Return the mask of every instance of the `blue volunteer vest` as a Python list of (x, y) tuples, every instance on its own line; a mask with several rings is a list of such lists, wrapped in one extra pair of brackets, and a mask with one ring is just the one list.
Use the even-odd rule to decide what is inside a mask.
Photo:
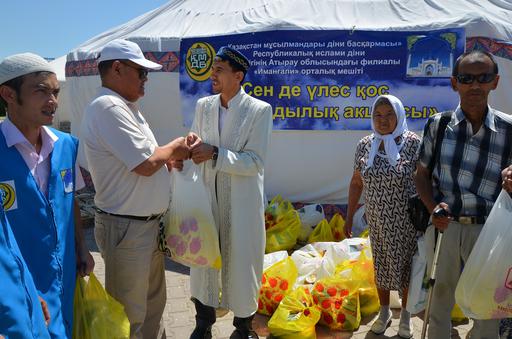
[(50, 338), (45, 323), (37, 292), (30, 273), (21, 254), (9, 224), (5, 216), (2, 206), (0, 206), (0, 271), (1, 283), (0, 312), (0, 334), (10, 338)]
[(76, 276), (74, 217), (74, 204), (75, 166), (78, 143), (77, 139), (65, 133), (51, 129), (58, 137), (51, 155), (50, 165), (51, 169), (48, 185), (48, 197), (45, 197), (38, 187), (35, 180), (15, 146), (7, 147), (4, 135), (0, 131), (0, 186), (6, 194), (3, 204), (13, 232), (22, 254), (31, 273), (36, 287), (40, 294), (47, 302), (51, 318), (48, 329), (52, 338), (71, 338), (73, 314), (73, 301)]

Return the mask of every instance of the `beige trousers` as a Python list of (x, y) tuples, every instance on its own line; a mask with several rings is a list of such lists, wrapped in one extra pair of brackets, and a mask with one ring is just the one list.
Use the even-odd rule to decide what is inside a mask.
[[(455, 291), (463, 266), (466, 262), (480, 233), (483, 225), (473, 225), (461, 224), (457, 222), (451, 222), (448, 227), (444, 232), (438, 262), (436, 278), (433, 295), (430, 308), (430, 317), (428, 331), (428, 338), (435, 339), (447, 339), (451, 338), (451, 311), (455, 303)], [(471, 339), (499, 339), (499, 320), (474, 320)], [(430, 272), (433, 259), (434, 243), (434, 227), (429, 227), (426, 235), (427, 251), (429, 259), (428, 272)]]
[(95, 218), (95, 238), (105, 263), (105, 281), (106, 289), (110, 295), (123, 304), (130, 323), (130, 338), (145, 339), (166, 338), (163, 324), (162, 317), (166, 301), (166, 296), (164, 256), (158, 249), (158, 244), (157, 240), (160, 220), (140, 221), (96, 213)]

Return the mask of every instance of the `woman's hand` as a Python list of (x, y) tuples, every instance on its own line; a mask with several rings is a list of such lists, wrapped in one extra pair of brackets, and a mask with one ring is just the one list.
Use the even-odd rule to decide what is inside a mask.
[(344, 231), (346, 239), (347, 238), (351, 238), (352, 236), (352, 230), (353, 224), (352, 219), (349, 223), (349, 220), (346, 220), (344, 227)]

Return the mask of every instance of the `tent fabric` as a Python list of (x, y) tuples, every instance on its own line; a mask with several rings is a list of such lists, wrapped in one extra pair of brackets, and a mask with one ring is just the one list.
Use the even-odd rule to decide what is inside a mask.
[(512, 34), (512, 5), (507, 0), (408, 0), (340, 0), (229, 0), (225, 1), (179, 0), (173, 1), (95, 37), (84, 43), (72, 53), (74, 60), (87, 59), (90, 54), (96, 53), (105, 44), (115, 38), (133, 38), (143, 45), (143, 50), (161, 51), (166, 50), (178, 51), (180, 38), (210, 36), (281, 29), (345, 29), (368, 30), (412, 30), (439, 29), (449, 27), (465, 27), (467, 36), (482, 36), (509, 41)]
[[(364, 30), (397, 31), (429, 30), (458, 27), (465, 28), (468, 47), (488, 50), (497, 54), (501, 77), (499, 88), (491, 94), (491, 106), (506, 112), (512, 105), (512, 98), (507, 91), (512, 84), (512, 47), (512, 4), (506, 0), (331, 0), (210, 0), (179, 0), (173, 1), (86, 41), (67, 55), (67, 66), (80, 62), (89, 63), (89, 67), (94, 67), (94, 61), (103, 45), (114, 39), (124, 38), (138, 43), (145, 53), (167, 52), (179, 53), (179, 42), (183, 38), (223, 35), (274, 30)], [(278, 194), (293, 201), (328, 203), (347, 203), (348, 188), (353, 169), (353, 160), (356, 143), (369, 131), (291, 131), (275, 130), (272, 136), (271, 150), (267, 159), (265, 188), (268, 197)], [(184, 135), (189, 131), (183, 125), (179, 88), (179, 73), (168, 69), (163, 72), (151, 72), (146, 87), (146, 95), (141, 101), (141, 107), (159, 142), (164, 143), (173, 138)], [(77, 134), (85, 106), (89, 103), (100, 83), (98, 75), (77, 73), (67, 79), (72, 133)], [(82, 155), (79, 161), (87, 168)]]
[(58, 79), (60, 87), (59, 98), (59, 103), (57, 111), (52, 124), (54, 127), (59, 128), (62, 122), (70, 121), (70, 113), (71, 109), (69, 101), (69, 96), (67, 92), (65, 69), (67, 59), (67, 55), (64, 55), (49, 62), (56, 71), (57, 81)]

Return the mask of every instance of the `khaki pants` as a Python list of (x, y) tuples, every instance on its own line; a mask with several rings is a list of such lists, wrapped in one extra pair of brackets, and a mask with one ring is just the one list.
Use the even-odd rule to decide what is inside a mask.
[[(434, 291), (430, 308), (430, 316), (428, 332), (428, 338), (435, 339), (447, 339), (451, 338), (451, 311), (455, 303), (455, 291), (461, 272), (463, 266), (466, 262), (481, 231), (483, 225), (473, 225), (461, 224), (457, 222), (451, 222), (448, 227), (444, 232), (439, 256)], [(499, 339), (499, 320), (474, 320), (471, 339)], [(429, 227), (426, 236), (428, 250), (429, 262), (428, 272), (430, 272), (433, 259), (434, 239), (434, 227)]]
[(110, 295), (123, 304), (131, 325), (130, 332), (130, 338), (145, 339), (165, 338), (165, 330), (163, 324), (162, 317), (166, 301), (166, 295), (164, 257), (159, 251), (157, 241), (159, 226), (158, 219), (145, 222), (96, 213), (95, 218), (95, 238), (105, 263), (105, 281), (106, 289)]

